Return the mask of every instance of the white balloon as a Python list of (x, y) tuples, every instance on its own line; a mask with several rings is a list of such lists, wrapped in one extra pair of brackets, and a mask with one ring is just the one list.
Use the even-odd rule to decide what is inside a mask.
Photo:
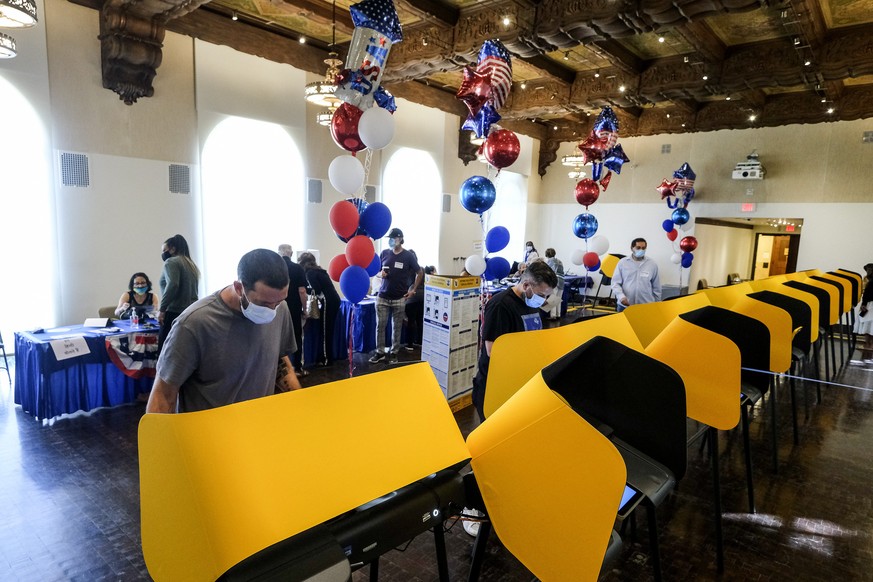
[(373, 150), (378, 150), (384, 148), (392, 141), (395, 131), (395, 123), (393, 115), (388, 110), (375, 106), (364, 111), (360, 118), (358, 126), (358, 133), (363, 143)]
[(471, 255), (466, 258), (465, 263), (465, 269), (471, 276), (481, 276), (485, 272), (486, 266), (485, 259), (479, 255)]
[(681, 254), (677, 253), (674, 253), (671, 257), (670, 259), (672, 263), (676, 264), (680, 264), (681, 262)]
[(351, 155), (340, 155), (333, 160), (329, 165), (328, 174), (329, 180), (332, 186), (338, 191), (346, 196), (350, 196), (356, 193), (362, 187), (364, 180), (364, 168), (361, 162), (355, 157)]
[(571, 257), (571, 261), (574, 265), (581, 266), (583, 263), (583, 258), (586, 251), (582, 249), (577, 249), (572, 252)]
[(688, 232), (694, 228), (694, 223), (690, 220), (685, 223), (681, 225), (680, 226), (679, 228), (684, 232)]
[(608, 239), (604, 236), (600, 235), (596, 235), (588, 240), (588, 248), (590, 252), (594, 252), (600, 256), (606, 254), (609, 249), (609, 243)]

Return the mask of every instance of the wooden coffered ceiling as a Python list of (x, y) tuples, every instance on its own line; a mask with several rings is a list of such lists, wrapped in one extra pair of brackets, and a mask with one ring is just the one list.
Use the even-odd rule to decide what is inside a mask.
[[(382, 82), (394, 95), (464, 116), (465, 109), (455, 97), (464, 65), (475, 64), (479, 45), (488, 38), (499, 38), (512, 53), (514, 84), (509, 100), (500, 111), (504, 126), (554, 144), (587, 134), (593, 115), (604, 105), (613, 106), (620, 121), (622, 135), (645, 135), (857, 119), (873, 116), (873, 0), (439, 0), (395, 0), (405, 39), (392, 47)], [(327, 69), (322, 62), (333, 43), (335, 6), (335, 49), (343, 59), (353, 28), (345, 0), (218, 0), (70, 0), (100, 10), (105, 87), (115, 90), (128, 102), (151, 95), (151, 81), (160, 62), (160, 46), (165, 28), (321, 74)]]

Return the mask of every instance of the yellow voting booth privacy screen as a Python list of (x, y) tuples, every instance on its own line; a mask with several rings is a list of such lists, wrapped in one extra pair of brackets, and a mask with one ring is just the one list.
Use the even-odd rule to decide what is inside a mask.
[(423, 363), (205, 411), (182, 414), (146, 414), (139, 425), (140, 478), (143, 552), (150, 573), (155, 580), (213, 580), (237, 563), (271, 545), (433, 473), (468, 459), (468, 452), (456, 422), (428, 365)]

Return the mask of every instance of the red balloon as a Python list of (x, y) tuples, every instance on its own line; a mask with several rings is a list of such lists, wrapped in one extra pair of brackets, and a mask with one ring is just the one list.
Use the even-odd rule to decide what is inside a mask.
[(345, 102), (334, 112), (331, 120), (330, 129), (331, 135), (339, 147), (353, 153), (360, 151), (366, 148), (358, 133), (358, 126), (360, 118), (363, 112), (358, 108)]
[(373, 242), (369, 237), (362, 235), (358, 235), (353, 237), (348, 241), (345, 252), (345, 256), (349, 265), (359, 266), (366, 269), (373, 260), (375, 253)]
[(612, 172), (608, 170), (605, 176), (601, 178), (600, 182), (600, 185), (605, 192), (607, 189), (612, 177)]
[(345, 200), (334, 203), (329, 214), (329, 221), (336, 234), (344, 238), (350, 237), (357, 231), (359, 224), (359, 214), (357, 209), (354, 204)]
[(520, 150), (520, 143), (516, 135), (510, 130), (501, 129), (499, 130), (490, 132), (483, 146), (484, 155), (489, 164), (499, 169), (507, 167), (513, 164), (519, 156)]
[(339, 282), (342, 273), (349, 265), (347, 260), (345, 254), (340, 254), (331, 259), (327, 270), (330, 277), (333, 281)]
[(587, 207), (597, 201), (599, 197), (600, 191), (599, 187), (596, 182), (589, 178), (584, 178), (578, 182), (575, 188), (575, 196), (576, 200), (579, 204)]
[(491, 93), (491, 76), (490, 72), (484, 73), (470, 67), (465, 67), (463, 71), (464, 77), (456, 96), (460, 100), (467, 106), (471, 116), (475, 116), (487, 101)]
[(679, 244), (681, 250), (685, 252), (690, 252), (694, 251), (697, 247), (698, 243), (697, 239), (693, 236), (687, 236), (682, 238)]
[(598, 255), (594, 252), (586, 252), (583, 256), (583, 265), (590, 270), (596, 265), (598, 264), (600, 260)]
[(678, 235), (678, 230), (674, 229), (669, 232), (666, 233), (667, 238), (671, 241), (675, 241)]

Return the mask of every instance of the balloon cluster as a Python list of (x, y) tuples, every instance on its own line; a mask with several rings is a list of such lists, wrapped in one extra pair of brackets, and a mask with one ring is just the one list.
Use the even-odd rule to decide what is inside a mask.
[[(685, 233), (692, 228), (691, 216), (687, 208), (695, 194), (694, 185), (697, 176), (687, 162), (673, 173), (673, 180), (664, 179), (656, 189), (661, 195), (662, 200), (666, 199), (667, 207), (673, 210), (670, 219), (663, 221), (662, 226), (668, 239), (675, 244), (679, 234), (678, 227)], [(698, 240), (693, 236), (688, 235), (683, 237), (679, 242), (679, 249), (683, 252), (675, 252), (671, 257), (672, 262), (688, 269), (693, 261), (693, 251), (698, 247)]]
[(402, 33), (397, 13), (392, 0), (364, 0), (351, 6), (350, 11), (355, 25), (346, 62), (346, 67), (337, 77), (336, 97), (344, 101), (333, 114), (330, 126), (331, 135), (338, 146), (352, 154), (339, 156), (332, 161), (329, 168), (329, 179), (334, 188), (346, 196), (352, 196), (362, 187), (365, 177), (365, 167), (354, 155), (363, 149), (379, 150), (388, 145), (394, 137), (395, 123), (392, 115), (396, 109), (394, 97), (380, 86), (382, 74), (392, 44), (402, 41)]
[(468, 67), (464, 68), (464, 78), (456, 95), (468, 108), (469, 114), (462, 128), (473, 131), (477, 137), (483, 138), (488, 136), (491, 126), (502, 118), (497, 112), (503, 105), (508, 97), (512, 83), (512, 67), (510, 54), (499, 40), (485, 40), (480, 50), (476, 68)]
[[(597, 186), (605, 191), (610, 183), (613, 170), (616, 174), (620, 174), (622, 165), (630, 161), (624, 152), (622, 146), (617, 143), (619, 126), (617, 118), (611, 108), (607, 106), (602, 108), (601, 112), (596, 119), (591, 132), (582, 142), (578, 144), (583, 160), (583, 164), (592, 164), (592, 178), (582, 180), (587, 184)], [(607, 167), (607, 174), (603, 176), (603, 167)], [(588, 205), (581, 200), (579, 204)], [(579, 200), (578, 187), (577, 189), (577, 200)]]
[[(469, 115), (461, 128), (474, 131), (477, 137), (486, 138), (479, 151), (488, 163), (498, 171), (515, 163), (520, 153), (520, 141), (514, 132), (497, 127), (493, 132), (491, 126), (501, 118), (497, 111), (506, 102), (512, 83), (512, 72), (510, 54), (498, 40), (486, 40), (481, 47), (476, 68), (464, 68), (464, 80), (456, 95), (468, 107)], [(480, 215), (490, 209), (496, 198), (496, 189), (489, 177), (473, 176), (463, 183), (460, 190), (460, 200), (463, 207), (470, 212)]]
[[(604, 236), (595, 236), (599, 227), (597, 218), (588, 212), (588, 207), (599, 199), (601, 188), (605, 191), (609, 185), (612, 170), (620, 174), (621, 166), (629, 160), (618, 142), (618, 120), (610, 107), (604, 107), (596, 119), (591, 134), (579, 145), (583, 158), (583, 164), (592, 164), (592, 178), (584, 178), (577, 183), (575, 189), (575, 198), (578, 203), (586, 208), (585, 212), (574, 217), (572, 228), (575, 236), (586, 241), (586, 249), (577, 249), (571, 256), (571, 261), (578, 266), (583, 266), (589, 271), (599, 270), (601, 262), (600, 257), (609, 250), (609, 242)], [(603, 165), (608, 169), (606, 176), (602, 176)]]
[[(509, 275), (511, 268), (507, 259), (497, 256), (484, 258), (480, 255), (470, 255), (465, 261), (465, 269), (471, 276), (480, 276), (487, 280), (497, 280), (502, 279)], [(495, 226), (488, 231), (485, 238), (485, 248), (488, 253), (496, 253), (506, 248), (510, 240), (510, 234), (507, 228), (500, 226)]]
[(340, 288), (346, 299), (352, 303), (358, 303), (366, 296), (370, 286), (370, 277), (375, 276), (381, 269), (381, 260), (375, 252), (374, 239), (382, 238), (389, 229), (392, 219), (391, 213), (387, 206), (380, 202), (369, 204), (364, 199), (352, 198), (335, 203), (330, 210), (329, 221), (337, 236), (346, 243), (345, 252), (334, 257), (328, 265), (328, 273), (332, 279), (340, 284)]

